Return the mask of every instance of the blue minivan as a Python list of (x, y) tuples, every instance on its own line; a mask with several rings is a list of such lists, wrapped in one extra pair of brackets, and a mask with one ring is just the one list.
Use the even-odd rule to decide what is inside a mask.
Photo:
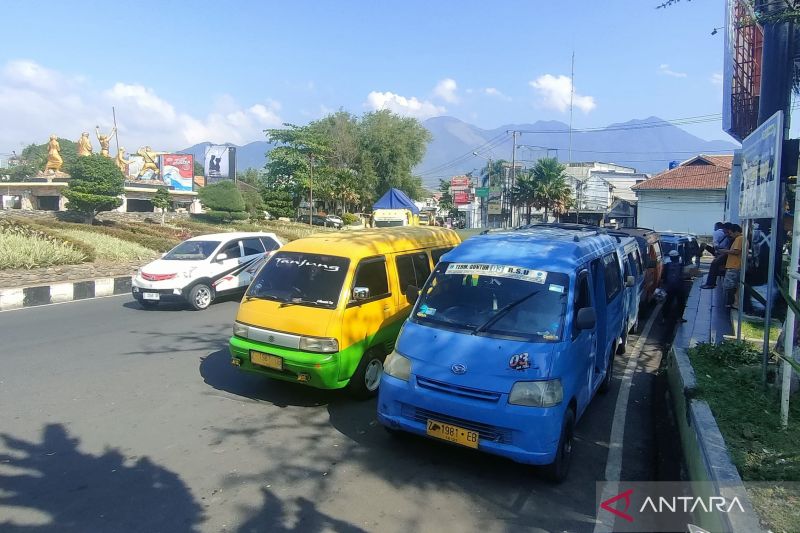
[[(386, 359), (378, 399), (378, 419), (390, 432), (407, 431), (507, 457), (522, 463), (546, 465), (548, 476), (558, 481), (566, 477), (572, 453), (574, 426), (597, 391), (610, 388), (614, 354), (625, 333), (624, 283), (617, 240), (599, 230), (534, 227), (474, 236), (443, 256), (422, 289), (391, 354)], [(408, 287), (412, 297), (417, 288)]]
[(640, 255), (639, 246), (635, 238), (621, 235), (611, 235), (617, 240), (618, 246), (617, 251), (623, 271), (623, 279), (625, 279), (625, 335), (617, 353), (623, 353), (627, 342), (627, 334), (637, 328), (638, 324), (640, 305), (644, 298), (645, 282), (645, 270)]

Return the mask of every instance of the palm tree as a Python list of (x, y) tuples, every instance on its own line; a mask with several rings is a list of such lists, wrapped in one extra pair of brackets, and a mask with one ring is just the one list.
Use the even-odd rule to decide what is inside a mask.
[(565, 171), (566, 167), (558, 162), (557, 158), (545, 158), (538, 160), (532, 171), (532, 178), (535, 183), (536, 199), (535, 206), (544, 209), (544, 221), (548, 221), (548, 212), (562, 209), (573, 201), (571, 189), (567, 183)]
[(531, 207), (538, 203), (537, 187), (537, 183), (534, 179), (531, 174), (526, 172), (518, 175), (517, 181), (511, 193), (512, 203), (515, 205), (521, 205), (526, 207), (526, 214), (527, 224), (531, 223)]

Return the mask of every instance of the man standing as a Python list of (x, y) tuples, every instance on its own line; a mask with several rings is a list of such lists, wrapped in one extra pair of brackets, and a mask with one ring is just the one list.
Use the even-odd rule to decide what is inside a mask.
[(743, 246), (742, 229), (739, 225), (733, 224), (731, 230), (731, 236), (733, 241), (729, 249), (723, 249), (719, 252), (726, 258), (725, 267), (725, 277), (723, 283), (723, 287), (726, 292), (726, 307), (738, 309), (739, 304), (738, 299), (738, 289), (740, 277), (741, 259)]
[[(664, 265), (663, 274), (663, 287), (667, 294), (662, 315), (662, 323), (668, 319), (672, 320), (682, 316), (684, 302), (683, 301), (685, 292), (683, 283), (684, 281), (684, 272), (682, 259), (678, 250), (671, 250), (668, 255), (670, 260)], [(685, 321), (682, 317), (680, 321)]]
[(709, 271), (705, 282), (700, 289), (712, 289), (716, 287), (717, 278), (723, 268), (727, 257), (722, 251), (728, 249), (732, 245), (733, 239), (731, 235), (731, 230), (734, 225), (730, 223), (719, 223), (721, 227), (715, 230), (713, 236), (713, 242), (715, 258), (712, 261), (709, 267)]

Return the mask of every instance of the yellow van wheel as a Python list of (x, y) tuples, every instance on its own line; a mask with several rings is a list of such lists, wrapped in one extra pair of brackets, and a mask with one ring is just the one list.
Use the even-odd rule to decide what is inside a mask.
[(348, 389), (351, 395), (357, 399), (364, 400), (374, 397), (377, 393), (378, 389), (383, 373), (383, 363), (387, 355), (375, 347), (364, 354), (348, 384)]

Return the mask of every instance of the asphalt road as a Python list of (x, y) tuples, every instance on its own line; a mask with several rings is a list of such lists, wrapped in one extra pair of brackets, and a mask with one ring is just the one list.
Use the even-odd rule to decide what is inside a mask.
[[(219, 531), (592, 531), (596, 514), (595, 483), (605, 476), (608, 443), (620, 379), (615, 379), (611, 392), (597, 397), (578, 425), (575, 457), (569, 480), (557, 486), (545, 482), (534, 468), (424, 439), (390, 437), (376, 422), (374, 401), (357, 403), (338, 392), (325, 392), (242, 374), (230, 365), (227, 342), (238, 301), (221, 302), (202, 313), (175, 308), (147, 312), (125, 296), (0, 313), (0, 531), (150, 532)], [(667, 332), (654, 328), (633, 381), (626, 421), (621, 478), (634, 481), (666, 476), (658, 449), (673, 447), (668, 435), (656, 437), (659, 414), (652, 401), (661, 340)], [(616, 364), (618, 377), (628, 360), (621, 355)]]

